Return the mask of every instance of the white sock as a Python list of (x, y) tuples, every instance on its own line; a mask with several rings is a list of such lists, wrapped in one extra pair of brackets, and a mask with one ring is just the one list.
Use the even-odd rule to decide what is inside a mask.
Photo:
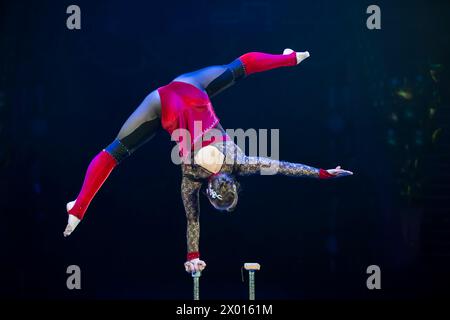
[[(309, 52), (307, 51), (303, 52), (296, 52), (297, 64), (298, 64), (302, 61), (310, 56)], [(288, 55), (294, 52), (295, 51), (289, 48), (285, 48), (283, 52), (283, 55)]]
[[(65, 237), (69, 236), (75, 229), (80, 222), (81, 220), (79, 219), (75, 216), (71, 214), (69, 214), (68, 217), (68, 222), (65, 230), (63, 234), (64, 234)], [(73, 208), (74, 205), (76, 200), (68, 203), (67, 202), (66, 209), (68, 211)]]

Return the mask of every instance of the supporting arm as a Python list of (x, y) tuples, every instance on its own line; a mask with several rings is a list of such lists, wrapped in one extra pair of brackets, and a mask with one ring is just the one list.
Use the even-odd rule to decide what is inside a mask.
[(201, 186), (201, 182), (194, 181), (186, 177), (183, 177), (181, 185), (181, 193), (186, 215), (187, 223), (187, 231), (186, 235), (187, 243), (187, 259), (188, 261), (199, 257), (199, 249), (200, 227), (199, 214), (200, 216), (199, 197), (199, 191)]

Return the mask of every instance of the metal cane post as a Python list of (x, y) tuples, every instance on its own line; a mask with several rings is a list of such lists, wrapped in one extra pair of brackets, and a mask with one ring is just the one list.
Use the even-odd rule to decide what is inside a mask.
[(255, 300), (255, 271), (261, 270), (260, 269), (260, 265), (257, 263), (245, 263), (244, 265), (245, 271), (246, 269), (249, 273), (249, 300)]
[(199, 271), (192, 273), (193, 281), (193, 299), (195, 300), (199, 300), (199, 281), (201, 274), (201, 272)]

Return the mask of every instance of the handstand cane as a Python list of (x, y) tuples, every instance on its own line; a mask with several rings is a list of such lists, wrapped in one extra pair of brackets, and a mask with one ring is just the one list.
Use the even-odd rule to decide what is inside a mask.
[(244, 267), (249, 273), (249, 300), (255, 300), (255, 271), (261, 270), (260, 269), (260, 264), (256, 263), (246, 263), (245, 262)]
[(199, 271), (192, 273), (193, 281), (193, 299), (195, 300), (199, 300), (199, 281), (201, 274), (201, 272)]

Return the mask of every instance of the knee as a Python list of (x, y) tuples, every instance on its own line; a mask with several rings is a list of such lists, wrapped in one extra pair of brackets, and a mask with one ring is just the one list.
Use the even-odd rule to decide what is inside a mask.
[(110, 154), (116, 159), (117, 163), (119, 163), (126, 158), (131, 155), (132, 152), (118, 139), (115, 139), (111, 144), (107, 146), (104, 150)]

